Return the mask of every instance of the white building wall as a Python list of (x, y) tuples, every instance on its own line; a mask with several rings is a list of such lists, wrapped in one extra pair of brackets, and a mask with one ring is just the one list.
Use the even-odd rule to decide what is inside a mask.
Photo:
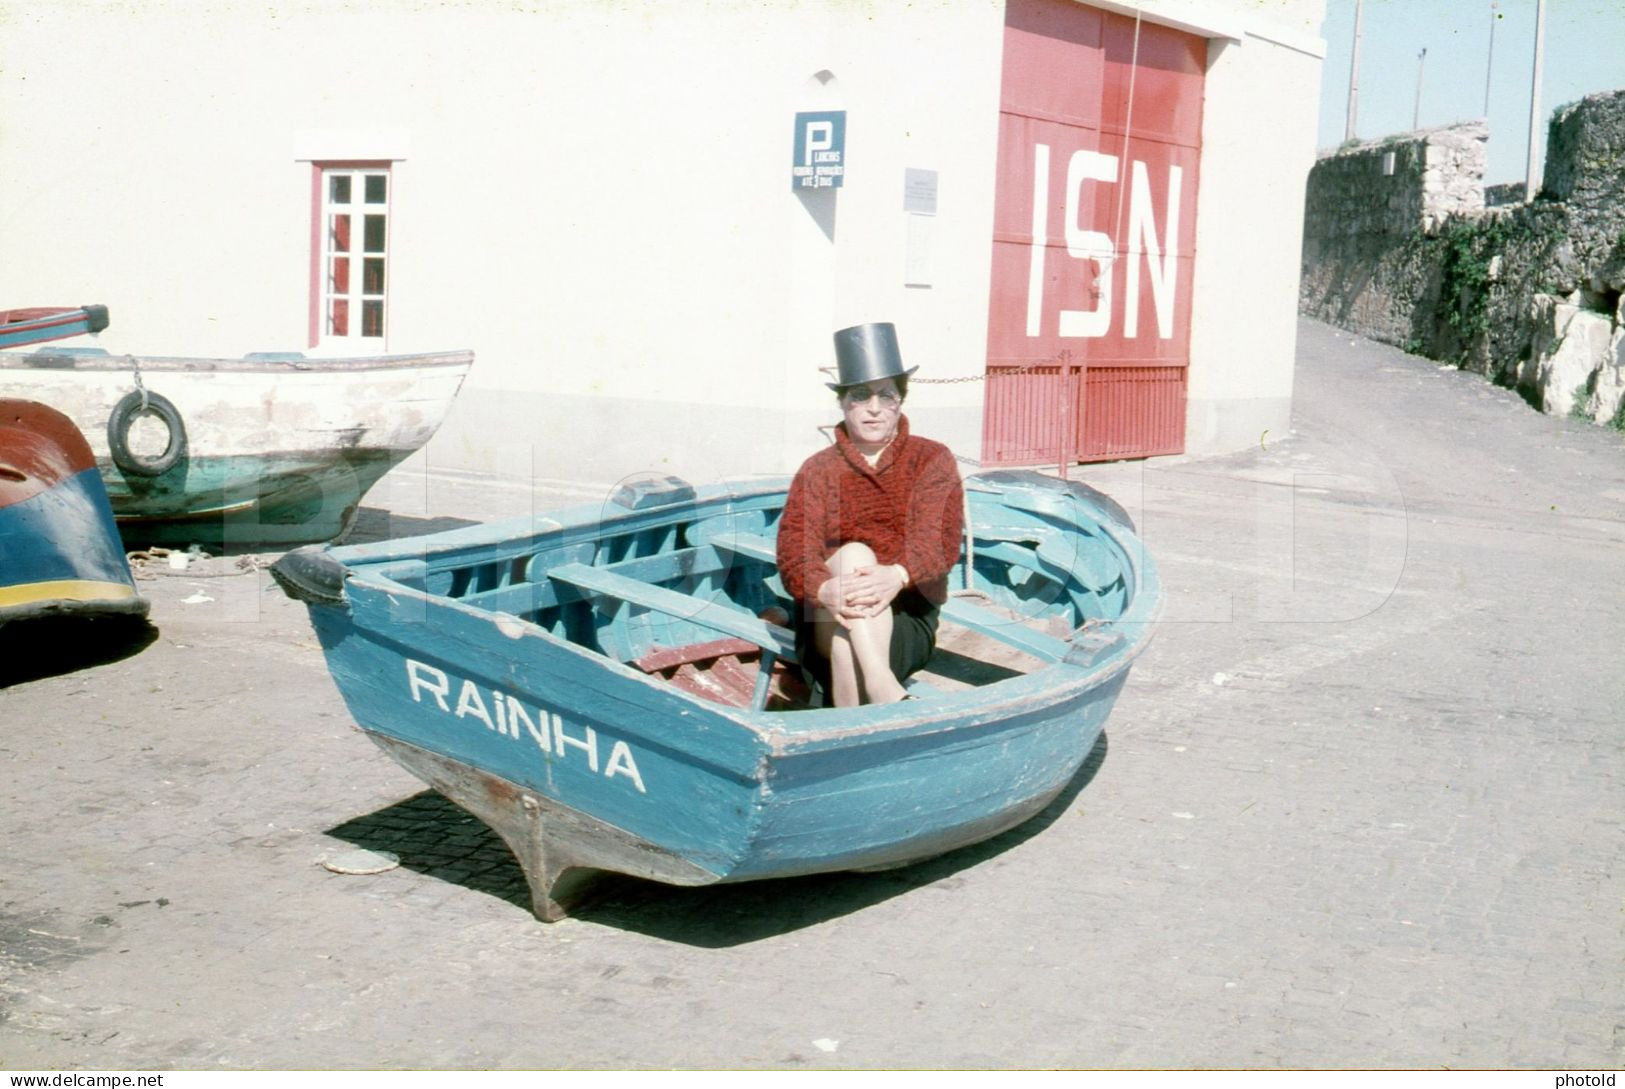
[(1325, 8), (1321, 0), (1271, 5), (1235, 5), (1249, 10), (1238, 26), (1238, 40), (1212, 39), (1205, 88), (1202, 165), (1198, 201), (1190, 366), (1188, 375), (1186, 453), (1196, 455), (1229, 451), (1259, 443), (1266, 432), (1278, 439), (1289, 432), (1305, 184), (1313, 162), (1323, 44), (1318, 35)]
[[(285, 6), (230, 0), (206, 4), (0, 4), (0, 219), (10, 259), (0, 263), (0, 306), (107, 302), (109, 350), (204, 355), (305, 348), (309, 318), (310, 157), (399, 157), (393, 169), (389, 351), (473, 347), (479, 360), (452, 416), (426, 455), (434, 465), (593, 482), (654, 470), (694, 478), (789, 470), (823, 441), (815, 426), (837, 418), (817, 368), (830, 364), (830, 332), (861, 320), (893, 320), (920, 378), (970, 377), (983, 371), (1004, 11), (998, 0), (647, 5), (585, 2)], [(1278, 419), (1289, 396), (1299, 218), (1319, 75), (1314, 53), (1246, 33), (1215, 50), (1208, 78), (1191, 371), (1191, 449), (1240, 444), (1234, 411)], [(797, 109), (847, 110), (847, 176), (840, 192), (800, 198), (790, 188), (792, 120)], [(914, 386), (908, 410), (917, 427), (974, 457), (980, 446), (982, 383)], [(903, 208), (903, 173), (909, 167), (938, 171), (938, 214), (929, 221), (930, 287), (904, 286), (910, 220)], [(1144, 10), (1251, 27), (1262, 20), (1251, 0), (1146, 4)], [(1280, 0), (1265, 23), (1308, 27), (1271, 34), (1313, 42), (1321, 0)]]

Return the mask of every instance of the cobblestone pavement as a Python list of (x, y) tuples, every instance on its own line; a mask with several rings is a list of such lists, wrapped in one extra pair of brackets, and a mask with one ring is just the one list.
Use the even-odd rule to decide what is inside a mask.
[[(1625, 1065), (1625, 838), (1621, 834), (1625, 723), (1625, 436), (1541, 414), (1478, 379), (1307, 322), (1301, 327), (1295, 429), (1240, 455), (1080, 469), (1134, 512), (1170, 590), (1167, 615), (1080, 779), (1042, 816), (994, 841), (904, 870), (688, 890), (618, 879), (595, 908), (551, 927), (530, 918), (519, 869), (487, 828), (430, 793), (353, 731), (302, 613), (245, 557), (147, 571), (153, 628), (101, 634), (6, 629), (0, 695), (0, 1068), (1333, 1066), (1615, 1068)], [(403, 533), (565, 496), (390, 478), (361, 532)], [(375, 876), (339, 876), (319, 863), (356, 846), (399, 853), (402, 866)]]

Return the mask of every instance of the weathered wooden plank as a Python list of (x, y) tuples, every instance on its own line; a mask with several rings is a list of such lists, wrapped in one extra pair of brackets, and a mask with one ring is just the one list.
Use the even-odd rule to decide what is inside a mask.
[(659, 647), (631, 663), (647, 673), (659, 672), (679, 666), (729, 656), (756, 652), (759, 648), (749, 641), (732, 637), (702, 643), (676, 647)]

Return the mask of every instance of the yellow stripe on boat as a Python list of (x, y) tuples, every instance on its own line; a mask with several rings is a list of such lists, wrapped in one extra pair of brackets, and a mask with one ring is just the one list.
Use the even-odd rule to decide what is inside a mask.
[(51, 600), (91, 602), (134, 599), (137, 595), (133, 586), (109, 581), (71, 579), (36, 582), (0, 588), (0, 607), (32, 604)]

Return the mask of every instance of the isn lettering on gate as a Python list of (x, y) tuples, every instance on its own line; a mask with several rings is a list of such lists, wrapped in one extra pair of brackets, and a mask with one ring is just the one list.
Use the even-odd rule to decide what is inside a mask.
[(625, 779), (640, 793), (648, 793), (631, 748), (624, 741), (616, 740), (609, 746), (607, 759), (601, 762), (601, 747), (597, 731), (586, 725), (581, 736), (572, 736), (559, 714), (537, 708), (534, 717), (518, 699), (497, 690), (482, 691), (472, 680), (453, 676), (440, 669), (412, 659), (405, 659), (408, 688), (414, 702), (423, 704), (426, 694), (440, 711), (459, 719), (477, 718), (489, 730), (518, 741), (522, 728), (547, 758), (585, 760), (588, 770), (610, 779)]
[[(1123, 322), (1123, 337), (1138, 337), (1142, 263), (1147, 268), (1160, 340), (1173, 337), (1177, 280), (1177, 250), (1182, 169), (1169, 163), (1166, 191), (1166, 222), (1159, 242), (1147, 163), (1135, 159), (1131, 165)], [(1067, 163), (1063, 215), (1066, 253), (1073, 258), (1095, 262), (1097, 273), (1092, 294), (1094, 306), (1084, 309), (1059, 309), (1058, 336), (1079, 338), (1102, 337), (1111, 331), (1116, 242), (1101, 230), (1087, 229), (1080, 223), (1081, 195), (1085, 183), (1120, 185), (1118, 156), (1086, 149), (1074, 151)], [(1046, 254), (1050, 200), (1051, 147), (1045, 143), (1034, 144), (1032, 233), (1025, 335), (1042, 336)]]

